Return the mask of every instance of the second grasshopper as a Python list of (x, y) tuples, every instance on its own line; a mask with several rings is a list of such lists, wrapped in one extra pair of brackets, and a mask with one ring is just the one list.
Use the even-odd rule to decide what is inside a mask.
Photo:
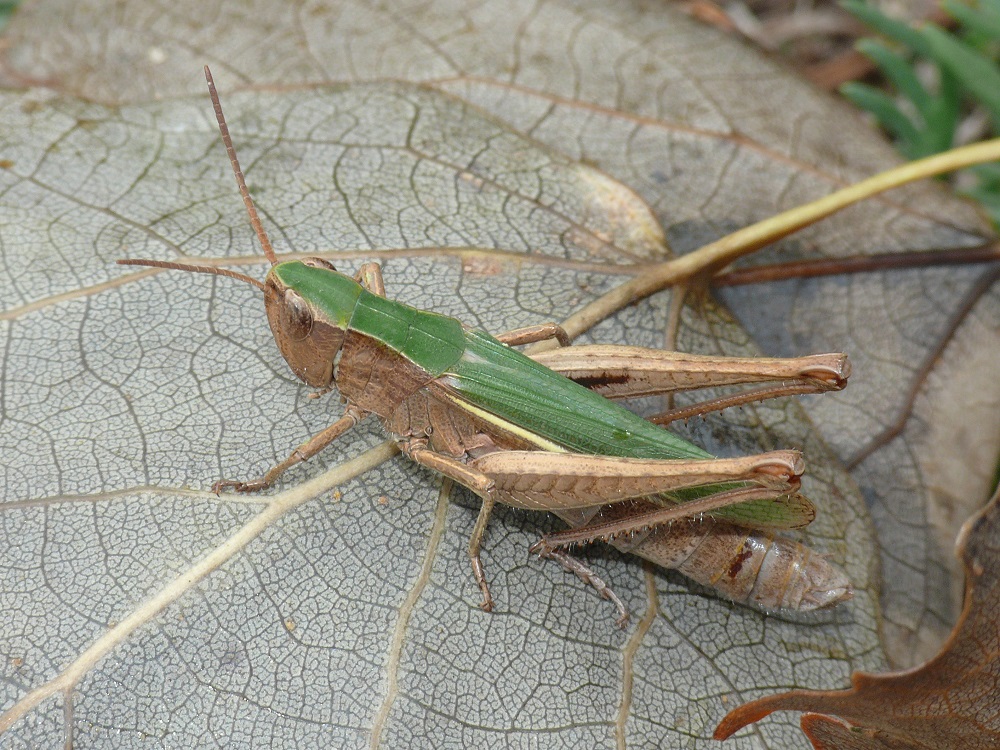
[[(343, 417), (301, 445), (262, 477), (246, 481), (219, 481), (213, 489), (252, 492), (270, 487), (287, 469), (315, 455), (367, 416), (376, 415), (407, 457), (469, 488), (483, 499), (467, 550), (485, 611), (494, 605), (480, 556), (482, 539), (495, 503), (556, 513), (578, 528), (545, 537), (533, 550), (558, 559), (610, 598), (612, 593), (581, 564), (564, 553), (566, 546), (601, 539), (672, 567), (716, 565), (702, 578), (731, 598), (764, 607), (809, 609), (831, 605), (850, 596), (850, 586), (843, 574), (796, 543), (772, 537), (771, 531), (806, 526), (816, 514), (812, 503), (797, 492), (804, 464), (798, 451), (782, 450), (753, 456), (719, 459), (663, 428), (671, 421), (776, 396), (842, 389), (850, 372), (845, 354), (827, 354), (788, 360), (705, 357), (624, 346), (572, 346), (529, 358), (511, 347), (551, 338), (568, 345), (566, 334), (552, 323), (490, 336), (455, 319), (386, 299), (379, 265), (366, 263), (352, 278), (321, 258), (279, 262), (260, 221), (241, 172), (211, 75), (205, 68), (210, 94), (239, 189), (264, 253), (272, 266), (264, 282), (227, 269), (151, 260), (126, 260), (118, 262), (229, 276), (261, 289), (275, 343), (296, 376), (323, 394), (337, 388), (346, 404)], [(646, 420), (612, 401), (702, 387), (771, 382), (740, 395), (708, 401)], [(672, 522), (710, 516), (707, 527)]]

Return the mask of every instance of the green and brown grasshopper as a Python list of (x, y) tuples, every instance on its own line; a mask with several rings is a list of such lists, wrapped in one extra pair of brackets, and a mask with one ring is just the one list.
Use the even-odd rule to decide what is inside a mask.
[[(229, 276), (262, 289), (269, 324), (280, 351), (296, 376), (322, 393), (337, 388), (346, 404), (344, 415), (256, 481), (218, 481), (213, 489), (252, 492), (269, 487), (290, 467), (311, 457), (370, 414), (378, 417), (408, 457), (473, 490), (483, 501), (467, 550), (486, 611), (493, 605), (479, 553), (491, 511), (497, 501), (519, 508), (552, 511), (579, 528), (547, 536), (532, 550), (558, 559), (613, 599), (608, 588), (562, 550), (568, 545), (603, 539), (713, 586), (730, 598), (768, 608), (814, 609), (849, 598), (851, 589), (844, 575), (799, 544), (771, 536), (771, 530), (803, 527), (814, 518), (814, 506), (797, 491), (804, 466), (800, 454), (792, 449), (739, 458), (718, 459), (663, 428), (670, 421), (775, 396), (841, 389), (850, 373), (846, 355), (830, 354), (786, 360), (713, 358), (621, 346), (572, 346), (529, 357), (511, 347), (552, 338), (567, 346), (569, 338), (557, 324), (547, 324), (494, 336), (466, 327), (459, 320), (386, 299), (379, 265), (367, 263), (351, 278), (320, 257), (279, 263), (260, 221), (241, 172), (211, 75), (205, 71), (222, 136), (249, 216), (271, 268), (264, 282), (226, 269), (148, 260), (124, 260), (118, 262)], [(709, 386), (771, 382), (770, 386), (676, 410), (649, 421), (615, 404), (613, 400)], [(705, 515), (715, 520), (702, 524), (672, 523)]]

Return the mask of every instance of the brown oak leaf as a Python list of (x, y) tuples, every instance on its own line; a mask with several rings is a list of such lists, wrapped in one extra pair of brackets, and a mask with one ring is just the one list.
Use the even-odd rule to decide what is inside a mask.
[[(715, 739), (725, 739), (742, 728), (778, 710), (807, 711), (800, 724), (817, 750), (894, 750), (958, 748), (972, 750), (1000, 747), (1000, 625), (997, 618), (1000, 607), (1000, 490), (982, 511), (967, 520), (957, 540), (957, 553), (964, 562), (966, 573), (966, 592), (963, 612), (947, 643), (936, 657), (914, 669), (883, 674), (854, 673), (852, 689), (840, 691), (793, 691), (766, 697), (740, 706), (729, 713), (715, 730)], [(846, 723), (830, 718), (830, 714), (843, 718)]]

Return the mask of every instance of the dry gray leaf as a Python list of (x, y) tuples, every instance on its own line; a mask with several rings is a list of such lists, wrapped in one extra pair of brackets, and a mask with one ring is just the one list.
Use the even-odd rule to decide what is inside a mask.
[[(463, 549), (475, 516), (468, 499), (452, 504), (433, 477), (397, 458), (329, 496), (324, 469), (380, 441), (379, 430), (370, 424), (286, 479), (274, 499), (216, 498), (204, 491), (216, 478), (254, 476), (338, 413), (335, 398), (312, 402), (290, 376), (272, 344), (255, 290), (228, 280), (172, 273), (124, 273), (109, 261), (119, 256), (248, 258), (255, 251), (204, 99), (110, 109), (32, 94), (8, 96), (3, 112), (30, 113), (31, 122), (8, 138), (8, 197), (35, 191), (35, 223), (12, 228), (11, 262), (53, 269), (24, 276), (12, 293), (4, 361), (7, 400), (2, 442), (8, 462), (8, 536), (21, 540), (3, 563), (19, 580), (5, 647), (19, 662), (6, 679), (8, 721), (29, 712), (9, 730), (23, 742), (49, 744), (64, 714), (78, 746), (100, 745), (125, 727), (192, 745), (217, 721), (231, 722), (234, 739), (267, 744), (292, 736), (356, 744), (373, 734), (388, 746), (402, 746), (411, 732), (474, 745), (508, 734), (552, 735), (556, 743), (605, 745), (621, 737), (704, 736), (723, 707), (716, 696), (761, 685), (761, 674), (745, 671), (747, 658), (760, 663), (764, 683), (799, 672), (840, 678), (875, 657), (874, 602), (866, 578), (871, 549), (860, 506), (792, 403), (745, 410), (721, 436), (717, 420), (700, 427), (700, 441), (717, 451), (744, 452), (765, 443), (804, 446), (813, 465), (807, 489), (825, 508), (811, 538), (847, 566), (859, 595), (824, 627), (781, 622), (705, 597), (678, 579), (659, 575), (647, 582), (636, 560), (598, 555), (596, 562), (637, 614), (660, 612), (629, 633), (617, 632), (606, 604), (554, 567), (527, 561), (526, 548), (547, 526), (544, 521), (504, 511), (490, 528), (486, 556), (500, 611), (482, 614)], [(227, 97), (231, 126), (259, 203), (282, 249), (322, 250), (347, 268), (369, 257), (383, 258), (390, 295), (494, 331), (555, 318), (613, 285), (615, 277), (593, 270), (594, 258), (621, 247), (625, 256), (655, 255), (657, 227), (640, 200), (590, 168), (534, 145), (442, 93), (401, 84), (359, 84), (344, 88)], [(655, 345), (665, 323), (654, 307), (642, 307), (616, 318), (631, 343)], [(48, 698), (35, 707), (29, 690), (55, 678), (72, 706)], [(713, 323), (730, 333), (718, 349), (746, 349), (746, 338), (716, 310)]]
[[(116, 4), (109, 14), (102, 0), (48, 0), (23, 7), (9, 30), (4, 62), (8, 76), (26, 83), (44, 83), (93, 101), (136, 102), (202, 93), (201, 64), (210, 63), (226, 85), (292, 86), (305, 83), (392, 79), (420, 81), (457, 94), (544, 143), (596, 166), (636, 190), (653, 208), (675, 250), (685, 251), (720, 235), (822, 195), (899, 161), (847, 105), (810, 88), (781, 67), (665, 6), (580, 0), (475, 4), (460, 0), (380, 5), (316, 0), (305, 5), (173, 3), (169, 10), (141, 2)], [(978, 455), (1000, 455), (1000, 384), (991, 377), (1000, 347), (998, 292), (986, 293), (969, 313), (963, 307), (979, 286), (990, 286), (982, 268), (946, 268), (788, 282), (725, 292), (725, 300), (768, 354), (792, 356), (810, 351), (850, 351), (857, 370), (849, 392), (809, 406), (824, 436), (851, 468), (874, 512), (883, 571), (884, 644), (891, 661), (905, 667), (935, 653), (958, 613), (961, 574), (949, 547), (961, 521), (989, 496), (988, 474), (978, 474)], [(912, 186), (857, 206), (792, 237), (751, 263), (959, 247), (980, 243), (988, 231), (971, 206), (947, 197), (936, 185)], [(978, 434), (966, 434), (963, 414), (987, 408), (993, 416)], [(945, 456), (926, 426), (932, 420), (942, 434), (964, 433)]]
[[(91, 99), (140, 103), (121, 112), (36, 94), (6, 100), (3, 246), (12, 283), (4, 286), (6, 400), (0, 445), (21, 451), (6, 468), (11, 501), (3, 522), (26, 541), (9, 569), (23, 571), (14, 631), (0, 630), (11, 659), (2, 682), (5, 708), (65, 669), (108, 624), (135, 614), (194, 560), (226, 548), (219, 542), (265, 507), (254, 499), (231, 505), (200, 492), (221, 476), (252, 477), (330, 419), (330, 405), (311, 402), (287, 376), (248, 290), (220, 281), (164, 276), (122, 283), (109, 262), (120, 256), (246, 258), (254, 252), (202, 90), (200, 64), (213, 63), (250, 183), (280, 250), (340, 252), (347, 266), (368, 257), (385, 260), (389, 294), (493, 330), (562, 317), (616, 284), (615, 266), (657, 257), (659, 229), (619, 180), (645, 199), (679, 251), (892, 163), (891, 152), (848, 113), (738, 45), (661, 8), (562, 2), (535, 4), (243, 7), (118, 5), (114, 15), (52, 2), (29, 5), (8, 33), (7, 73)], [(807, 489), (825, 511), (810, 535), (845, 565), (862, 593), (839, 624), (802, 628), (703, 598), (672, 576), (647, 578), (660, 599), (649, 599), (634, 560), (596, 557), (598, 566), (638, 613), (652, 601), (662, 614), (630, 635), (611, 633), (605, 606), (556, 568), (525, 562), (524, 548), (545, 526), (508, 511), (491, 527), (486, 558), (507, 611), (492, 618), (479, 614), (463, 550), (475, 506), (440, 499), (435, 480), (396, 459), (345, 488), (337, 504), (319, 490), (323, 470), (344, 456), (334, 450), (288, 479), (287, 514), (261, 524), (261, 537), (121, 644), (81, 682), (71, 716), (78, 746), (122, 743), (122, 729), (165, 744), (204, 743), (214, 729), (235, 741), (365, 744), (370, 731), (391, 747), (431, 734), (453, 744), (676, 744), (707, 735), (734, 692), (744, 697), (778, 687), (833, 687), (853, 670), (879, 667), (868, 589), (872, 552), (861, 505), (791, 404), (738, 413), (693, 429), (709, 450), (745, 451), (758, 444), (805, 447), (813, 478)], [(781, 285), (761, 306), (761, 290), (729, 296), (759, 341), (780, 354), (845, 348), (861, 365), (846, 396), (815, 401), (826, 436), (845, 457), (869, 440), (923, 354), (934, 349), (974, 275), (953, 271)], [(971, 211), (931, 188), (918, 187), (855, 209), (781, 244), (782, 258), (971, 243), (980, 229)], [(922, 573), (937, 563), (923, 472), (910, 472), (908, 484), (884, 469), (859, 474), (873, 502), (883, 509), (899, 487), (909, 503), (904, 539), (929, 543), (901, 548), (891, 513), (882, 513), (883, 562), (899, 557), (912, 578), (889, 577), (888, 621), (917, 634), (943, 588)], [(682, 349), (747, 352), (748, 337), (717, 307), (704, 301), (686, 313)], [(663, 294), (600, 325), (597, 340), (662, 346), (668, 295)], [(297, 83), (378, 79), (417, 79), (491, 111), (514, 132), (432, 92), (383, 85), (295, 92)], [(62, 732), (63, 707), (52, 700), (11, 731), (23, 742), (49, 744)], [(422, 96), (433, 124), (410, 150), (398, 145)], [(797, 731), (777, 724), (745, 747), (794, 747)], [(42, 562), (57, 528), (65, 538), (57, 577)], [(292, 88), (284, 94), (231, 95), (235, 82)], [(352, 455), (380, 439), (375, 430), (354, 435), (342, 449)], [(987, 308), (968, 345), (994, 334)], [(975, 403), (991, 403), (996, 383), (975, 384)], [(947, 375), (926, 396), (939, 405), (955, 376)], [(144, 564), (144, 575), (120, 581), (132, 557)], [(938, 462), (960, 466), (965, 454), (937, 451)], [(961, 392), (948, 411), (959, 414), (971, 395)], [(758, 419), (782, 428), (762, 436)], [(159, 106), (141, 102), (197, 94)], [(194, 539), (169, 525), (200, 529)]]

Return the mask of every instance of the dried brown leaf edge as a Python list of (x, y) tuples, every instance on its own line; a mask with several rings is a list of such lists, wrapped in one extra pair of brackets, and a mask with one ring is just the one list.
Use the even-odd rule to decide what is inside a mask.
[(1000, 489), (982, 511), (967, 520), (957, 539), (957, 553), (964, 562), (966, 573), (965, 604), (957, 625), (939, 654), (921, 666), (905, 671), (882, 674), (854, 673), (851, 689), (839, 691), (792, 691), (755, 700), (732, 710), (718, 726), (713, 736), (720, 740), (778, 710), (806, 711), (800, 724), (817, 750), (892, 750), (960, 748), (967, 750), (1000, 748)]

